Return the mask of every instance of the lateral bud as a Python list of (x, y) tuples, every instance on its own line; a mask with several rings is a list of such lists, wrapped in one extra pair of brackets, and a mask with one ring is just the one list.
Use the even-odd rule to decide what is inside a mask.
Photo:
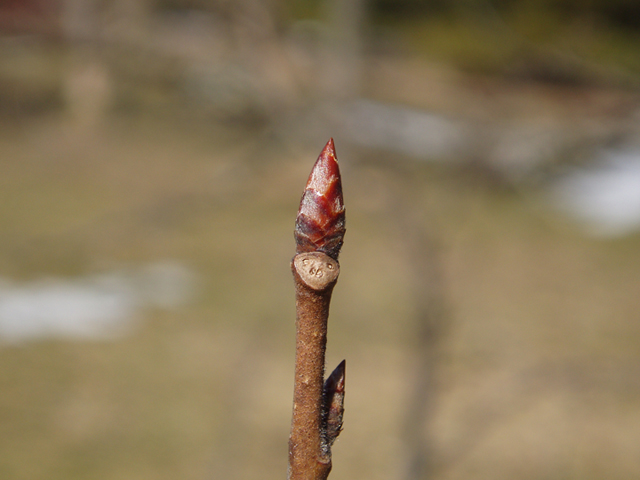
[(325, 381), (323, 391), (323, 421), (324, 443), (325, 450), (329, 451), (331, 447), (342, 430), (343, 424), (345, 385), (345, 378), (346, 360), (343, 360)]

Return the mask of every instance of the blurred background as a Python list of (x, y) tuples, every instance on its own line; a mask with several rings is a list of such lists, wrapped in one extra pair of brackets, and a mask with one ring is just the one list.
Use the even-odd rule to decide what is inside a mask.
[(10, 480), (283, 479), (286, 474), (294, 356), (294, 295), (289, 263), (294, 253), (293, 224), (309, 170), (328, 138), (334, 137), (342, 171), (348, 226), (329, 327), (328, 370), (347, 358), (346, 428), (334, 447), (333, 480), (520, 479), (628, 479), (640, 477), (640, 127), (640, 4), (627, 0), (1, 0), (0, 5), (0, 478)]

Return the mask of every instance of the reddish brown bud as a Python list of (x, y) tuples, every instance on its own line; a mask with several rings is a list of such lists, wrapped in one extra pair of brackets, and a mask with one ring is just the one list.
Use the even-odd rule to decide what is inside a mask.
[(346, 361), (344, 359), (330, 375), (325, 382), (323, 390), (324, 400), (323, 416), (324, 438), (325, 448), (329, 449), (336, 439), (342, 430), (344, 409)]
[(334, 146), (333, 139), (330, 139), (319, 156), (312, 170), (302, 197), (296, 221), (294, 234), (297, 246), (296, 253), (302, 253), (320, 251), (337, 260), (342, 245), (345, 232), (345, 211), (343, 199), (340, 173)]

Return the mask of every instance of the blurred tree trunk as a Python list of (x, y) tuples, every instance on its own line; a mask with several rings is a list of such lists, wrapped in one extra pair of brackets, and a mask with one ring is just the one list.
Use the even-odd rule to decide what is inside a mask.
[(326, 8), (329, 25), (329, 36), (327, 48), (327, 64), (323, 71), (323, 83), (328, 97), (334, 100), (350, 99), (359, 96), (361, 92), (363, 55), (363, 29), (366, 17), (366, 0), (327, 0)]
[(98, 23), (99, 17), (98, 13), (99, 5), (96, 0), (62, 0), (62, 9), (61, 22), (64, 39), (70, 43), (82, 41), (95, 41), (98, 33)]
[(436, 458), (432, 424), (435, 413), (438, 390), (437, 376), (443, 351), (443, 342), (449, 325), (441, 241), (438, 232), (438, 218), (426, 205), (421, 182), (415, 178), (410, 169), (405, 170), (400, 165), (389, 164), (386, 172), (387, 178), (395, 184), (394, 201), (389, 204), (388, 217), (398, 235), (396, 242), (408, 268), (408, 282), (413, 309), (413, 329), (408, 334), (412, 369), (402, 376), (408, 378), (405, 405), (398, 409), (401, 426), (400, 434), (403, 446), (403, 456), (400, 460), (401, 470), (399, 476), (400, 480), (428, 480), (433, 478), (440, 464)]
[(436, 377), (440, 361), (442, 339), (446, 325), (444, 282), (441, 260), (441, 252), (436, 240), (429, 233), (423, 218), (413, 221), (411, 211), (401, 220), (406, 236), (404, 245), (411, 274), (412, 295), (415, 311), (414, 323), (415, 341), (413, 348), (414, 361), (407, 392), (407, 401), (402, 429), (405, 456), (402, 480), (427, 480), (433, 478), (436, 466), (433, 439), (431, 432), (435, 408), (435, 400), (438, 389)]
[(149, 25), (153, 7), (150, 0), (115, 0), (112, 5), (109, 13), (112, 18), (112, 22), (118, 36), (128, 40), (142, 40), (150, 35)]

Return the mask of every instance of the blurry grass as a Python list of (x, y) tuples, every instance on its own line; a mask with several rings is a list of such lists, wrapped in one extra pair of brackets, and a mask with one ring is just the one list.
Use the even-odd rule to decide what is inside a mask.
[(60, 94), (60, 89), (63, 70), (63, 56), (58, 48), (35, 41), (28, 41), (13, 40), (9, 37), (3, 38), (0, 44), (0, 55), (2, 59), (0, 63), (0, 114), (14, 114), (28, 112), (43, 112), (62, 105), (63, 100)]
[[(92, 132), (56, 116), (19, 126), (5, 125), (0, 134), (0, 273), (15, 280), (51, 275), (70, 276), (171, 258), (187, 263), (202, 278), (196, 302), (175, 312), (146, 311), (141, 328), (128, 338), (113, 342), (42, 341), (0, 347), (0, 479), (69, 479), (284, 478), (293, 376), (293, 294), (288, 263), (293, 253), (292, 225), (301, 190), (317, 151), (218, 125), (140, 117), (113, 118)], [(437, 478), (633, 478), (640, 473), (640, 386), (638, 379), (640, 237), (607, 242), (585, 239), (563, 219), (539, 212), (514, 191), (498, 190), (475, 176), (395, 158), (396, 168), (374, 152), (352, 152), (356, 158), (340, 156), (348, 213), (348, 232), (341, 260), (342, 274), (333, 299), (328, 356), (329, 369), (345, 357), (349, 362), (346, 429), (335, 447), (333, 479), (396, 479), (404, 459), (399, 429), (407, 394), (416, 328), (407, 278), (409, 267), (396, 227), (394, 204), (412, 210), (441, 245), (447, 296), (452, 318), (439, 371), (436, 414), (429, 428), (443, 465)]]
[(521, 8), (506, 13), (486, 8), (459, 9), (456, 14), (421, 17), (395, 25), (385, 25), (401, 37), (411, 51), (431, 60), (458, 67), (469, 72), (491, 74), (511, 73), (514, 68), (528, 68), (530, 73), (536, 73), (536, 69), (544, 68), (549, 71), (544, 73), (578, 75), (578, 81), (596, 82), (609, 81), (635, 84), (634, 76), (640, 71), (640, 65), (637, 54), (640, 43), (640, 37), (636, 32), (615, 27), (596, 17), (568, 17), (552, 10), (537, 7)]

